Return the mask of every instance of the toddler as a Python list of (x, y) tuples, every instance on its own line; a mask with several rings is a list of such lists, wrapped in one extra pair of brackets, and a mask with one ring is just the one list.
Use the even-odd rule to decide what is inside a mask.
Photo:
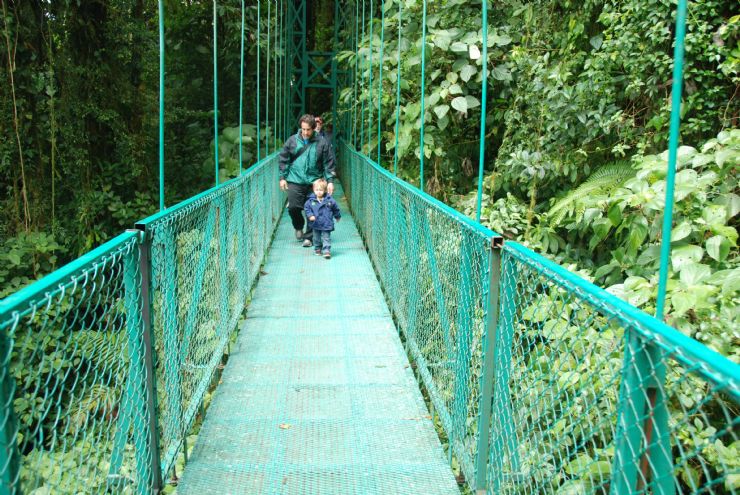
[(321, 177), (313, 183), (313, 194), (310, 195), (304, 206), (305, 213), (308, 220), (312, 222), (313, 236), (313, 244), (316, 255), (323, 255), (328, 260), (331, 256), (331, 233), (334, 229), (334, 220), (339, 221), (341, 217), (340, 211), (336, 202), (331, 195), (327, 194), (327, 181)]

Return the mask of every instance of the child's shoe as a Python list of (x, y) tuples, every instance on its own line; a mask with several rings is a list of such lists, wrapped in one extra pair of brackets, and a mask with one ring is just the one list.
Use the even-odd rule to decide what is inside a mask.
[(321, 251), (317, 249), (316, 251), (315, 249), (315, 255), (320, 256), (321, 256)]
[(330, 252), (326, 251), (328, 252), (324, 252), (323, 255), (325, 259), (330, 259), (331, 257), (331, 256)]

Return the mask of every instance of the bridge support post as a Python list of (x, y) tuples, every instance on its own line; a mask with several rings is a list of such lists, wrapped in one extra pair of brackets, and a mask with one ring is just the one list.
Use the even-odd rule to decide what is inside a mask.
[(151, 263), (150, 256), (151, 240), (144, 230), (141, 234), (141, 240), (138, 245), (139, 249), (139, 271), (141, 279), (141, 286), (140, 290), (141, 304), (142, 353), (144, 377), (142, 377), (144, 386), (149, 437), (147, 441), (148, 445), (148, 457), (142, 460), (150, 463), (151, 482), (149, 491), (143, 490), (141, 492), (156, 494), (160, 493), (162, 489), (162, 478), (160, 460), (155, 378), (154, 361), (154, 345), (152, 333), (152, 299), (150, 290), (151, 286)]
[(665, 358), (661, 351), (641, 338), (636, 331), (632, 330), (625, 336), (625, 347), (614, 459), (612, 467), (611, 494), (639, 492), (649, 488), (654, 493), (660, 495), (675, 495), (674, 472), (670, 442), (670, 434), (667, 405), (664, 388), (666, 372)]
[(20, 480), (20, 456), (17, 444), (18, 427), (14, 407), (15, 380), (10, 373), (10, 366), (12, 345), (7, 328), (0, 332), (0, 488), (0, 492), (12, 495), (21, 493)]
[(499, 312), (499, 299), (501, 272), (501, 254), (503, 246), (503, 238), (499, 236), (494, 236), (491, 242), (491, 249), (489, 253), (489, 287), (486, 317), (483, 341), (483, 353), (482, 374), (480, 384), (480, 393), (477, 450), (475, 465), (475, 483), (476, 493), (481, 495), (486, 493), (486, 481), (489, 456), (490, 434), (494, 378), (494, 356), (496, 344)]

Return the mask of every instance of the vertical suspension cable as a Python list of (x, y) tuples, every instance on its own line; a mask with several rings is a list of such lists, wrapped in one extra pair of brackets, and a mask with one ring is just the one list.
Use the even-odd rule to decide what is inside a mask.
[(277, 45), (278, 55), (277, 59), (278, 63), (278, 68), (277, 72), (278, 76), (276, 80), (278, 84), (278, 89), (275, 93), (278, 99), (278, 109), (275, 115), (275, 128), (277, 131), (276, 135), (278, 139), (283, 140), (283, 88), (285, 81), (283, 78), (283, 0), (280, 0), (280, 8), (278, 16), (279, 21), (275, 28), (278, 34), (277, 38), (279, 43)]
[(399, 131), (400, 109), (400, 85), (402, 68), (401, 59), (402, 33), (402, 8), (403, 0), (399, 0), (398, 19), (398, 36), (397, 63), (396, 98), (395, 140), (394, 149), (394, 166), (393, 171), (394, 175), (397, 175), (398, 161), (398, 152), (399, 140), (398, 135)]
[(357, 149), (357, 130), (356, 113), (357, 91), (358, 81), (357, 72), (359, 60), (358, 48), (359, 18), (359, 8), (356, 0), (354, 2), (355, 24), (353, 33), (354, 43), (355, 63), (354, 67), (353, 84), (352, 116), (352, 143), (355, 150)]
[(425, 58), (427, 11), (427, 1), (423, 0), (422, 27), (421, 65), (421, 112), (420, 117), (421, 121), (420, 136), (420, 190), (424, 192), (424, 137), (425, 115)]
[(370, 0), (370, 5), (368, 18), (370, 24), (368, 40), (369, 60), (368, 64), (369, 70), (369, 88), (368, 111), (369, 118), (368, 121), (368, 130), (367, 134), (368, 140), (368, 155), (372, 149), (371, 144), (372, 120), (374, 107), (373, 102), (373, 87), (374, 89), (373, 78), (374, 73), (373, 66), (373, 55), (374, 47), (373, 49), (374, 7), (373, 0)]
[(213, 59), (214, 81), (213, 85), (214, 95), (214, 149), (215, 171), (215, 183), (217, 187), (219, 184), (219, 151), (218, 128), (218, 97), (217, 58), (218, 60), (217, 51), (217, 0), (213, 0)]
[[(361, 73), (362, 79), (362, 88), (360, 97), (361, 103), (360, 120), (361, 118), (360, 139), (360, 152), (364, 154), (364, 141), (365, 119), (365, 92), (366, 88), (365, 79), (365, 75), (366, 71), (363, 64)], [(361, 41), (363, 44), (365, 40), (366, 30), (365, 5), (365, 1), (363, 0), (362, 5), (362, 36)], [(365, 55), (363, 58), (368, 59)]]
[(260, 64), (261, 60), (260, 51), (261, 23), (261, 15), (260, 10), (261, 4), (261, 0), (257, 0), (257, 80), (256, 103), (257, 137), (256, 147), (257, 149), (257, 161), (261, 161), (261, 143), (260, 118), (261, 114), (260, 107), (260, 94), (261, 90), (260, 73)]
[(273, 121), (274, 121), (272, 134), (273, 138), (273, 152), (275, 147), (275, 139), (277, 134), (278, 122), (277, 110), (278, 90), (278, 74), (277, 70), (278, 64), (278, 56), (277, 39), (278, 29), (277, 25), (278, 13), (278, 5), (277, 0), (275, 0), (274, 20), (275, 24), (275, 28), (273, 32), (274, 39), (273, 46), (274, 55), (273, 56), (274, 61), (273, 62), (274, 79), (273, 84)]
[(270, 70), (271, 52), (270, 48), (271, 40), (271, 10), (272, 0), (268, 0), (267, 27), (267, 51), (266, 55), (267, 59), (266, 68), (266, 78), (265, 117), (265, 123), (266, 127), (265, 132), (265, 136), (266, 140), (265, 145), (265, 156), (269, 156), (270, 148), (269, 144), (270, 138)]
[(480, 132), (479, 155), (479, 164), (477, 194), (476, 207), (476, 221), (480, 223), (481, 215), (484, 166), (485, 144), (486, 105), (487, 97), (487, 55), (488, 23), (488, 11), (487, 6), (488, 0), (482, 0), (482, 88), (481, 109)]
[(239, 175), (242, 175), (243, 159), (243, 92), (244, 70), (244, 41), (245, 23), (244, 0), (241, 0), (241, 34), (240, 57), (240, 80), (239, 111)]
[(381, 0), (381, 39), (379, 61), (379, 74), (378, 97), (377, 147), (377, 161), (378, 165), (381, 165), (381, 121), (382, 117), (381, 115), (382, 97), (384, 50), (384, 36), (385, 8), (384, 0)]
[(679, 0), (677, 9), (672, 90), (672, 102), (669, 141), (668, 167), (666, 181), (665, 209), (663, 220), (661, 251), (658, 290), (656, 302), (656, 318), (663, 320), (668, 272), (668, 267), (670, 259), (670, 247), (674, 198), (676, 165), (680, 123), (680, 113), (683, 73), (684, 51), (684, 43), (686, 28), (687, 0)]
[(165, 209), (164, 194), (165, 194), (164, 171), (164, 109), (165, 91), (164, 82), (165, 60), (164, 14), (163, 0), (159, 0), (158, 4), (159, 22), (160, 59), (159, 76), (159, 199), (160, 211)]

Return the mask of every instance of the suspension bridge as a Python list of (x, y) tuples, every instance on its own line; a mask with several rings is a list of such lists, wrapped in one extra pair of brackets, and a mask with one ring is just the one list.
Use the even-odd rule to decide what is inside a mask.
[[(372, 99), (359, 106), (339, 101), (340, 90), (374, 86), (371, 71), (340, 72), (334, 52), (309, 53), (306, 49), (306, 4), (280, 1), (267, 15), (279, 28), (266, 37), (284, 48), (272, 64), (274, 91), (257, 126), (281, 139), (289, 135), (310, 88), (328, 86), (332, 93), (340, 185), (336, 195), (345, 214), (334, 235), (333, 258), (326, 261), (295, 241), (279, 183), (277, 153), (267, 145), (256, 161), (227, 182), (218, 180), (218, 123), (216, 119), (216, 187), (157, 212), (108, 242), (0, 302), (0, 489), (2, 493), (161, 493), (176, 483), (178, 493), (360, 494), (415, 493), (739, 493), (740, 467), (737, 457), (740, 367), (661, 321), (645, 313), (519, 243), (505, 239), (439, 201), (394, 175), (395, 167), (372, 154)], [(347, 4), (355, 17), (336, 15), (335, 38), (349, 28), (356, 51), (365, 2)], [(685, 2), (680, 2), (676, 36), (679, 97)], [(675, 168), (679, 116), (675, 98), (669, 166)], [(358, 56), (355, 64), (374, 63)], [(422, 180), (424, 153), (419, 154)]]

